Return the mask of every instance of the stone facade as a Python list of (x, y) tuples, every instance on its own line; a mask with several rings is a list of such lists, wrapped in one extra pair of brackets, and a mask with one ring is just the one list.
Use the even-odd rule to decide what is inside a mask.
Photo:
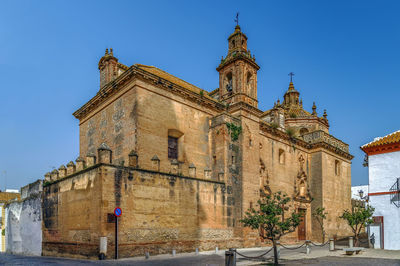
[[(98, 256), (100, 237), (107, 237), (108, 257), (113, 254), (114, 226), (111, 213), (118, 205), (123, 211), (120, 228), (121, 256), (134, 256), (149, 251), (153, 253), (165, 253), (175, 249), (179, 251), (192, 251), (197, 247), (205, 249), (262, 245), (258, 233), (242, 227), (240, 220), (251, 205), (255, 205), (261, 194), (283, 191), (296, 200), (291, 208), (305, 213), (305, 233), (307, 239), (319, 240), (321, 233), (311, 214), (316, 207), (325, 207), (329, 214), (325, 226), (328, 236), (349, 234), (346, 224), (337, 217), (345, 210), (351, 208), (351, 157), (347, 144), (329, 135), (328, 116), (318, 117), (314, 106), (311, 114), (303, 109), (299, 94), (291, 83), (282, 103), (275, 103), (274, 108), (265, 112), (258, 109), (257, 88), (257, 72), (259, 68), (254, 57), (247, 48), (247, 38), (238, 25), (230, 37), (228, 54), (216, 69), (220, 74), (219, 89), (209, 93), (155, 67), (137, 64), (127, 68), (107, 51), (99, 63), (101, 86), (98, 94), (73, 114), (80, 122), (80, 155), (77, 160), (46, 175), (43, 202), (43, 255)], [(299, 235), (297, 231), (282, 239), (288, 242), (298, 241)]]

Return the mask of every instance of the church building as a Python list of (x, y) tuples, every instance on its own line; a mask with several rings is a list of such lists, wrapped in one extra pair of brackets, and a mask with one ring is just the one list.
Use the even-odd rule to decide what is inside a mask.
[(117, 206), (122, 209), (119, 225), (119, 253), (121, 257), (149, 254), (169, 253), (173, 249), (179, 252), (220, 248), (261, 246), (269, 243), (262, 243), (257, 231), (244, 228), (240, 221), (249, 207), (255, 207), (261, 195), (282, 191), (295, 200), (291, 209), (303, 214), (302, 222), (296, 230), (281, 240), (286, 243), (307, 240), (321, 241), (321, 229), (312, 214), (317, 207), (324, 207), (328, 214), (325, 223), (326, 237), (350, 235), (348, 224), (338, 218), (345, 209), (351, 209), (351, 155), (347, 144), (329, 134), (329, 124), (326, 112), (320, 117), (314, 104), (309, 112), (304, 109), (300, 95), (291, 80), (282, 100), (271, 104), (273, 108), (265, 111), (258, 108), (258, 100), (271, 101), (258, 98), (257, 73), (260, 67), (248, 48), (248, 39), (238, 24), (228, 39), (228, 51), (216, 68), (219, 74), (219, 84), (216, 90), (208, 92), (154, 66), (135, 64), (129, 67), (119, 62), (110, 48), (99, 61), (100, 87), (96, 95), (73, 114), (79, 120), (80, 148), (79, 158), (45, 175), (43, 194), (43, 255), (96, 257), (101, 252), (110, 257), (114, 256), (115, 236), (113, 211)]

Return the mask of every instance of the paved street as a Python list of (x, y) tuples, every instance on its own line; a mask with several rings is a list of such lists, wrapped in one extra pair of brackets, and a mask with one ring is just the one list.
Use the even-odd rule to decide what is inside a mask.
[[(201, 252), (198, 256), (193, 253), (178, 254), (174, 257), (168, 254), (153, 256), (146, 260), (144, 257), (126, 258), (117, 261), (113, 260), (100, 261), (94, 260), (82, 260), (47, 257), (39, 257), (12, 255), (3, 253), (0, 254), (0, 265), (97, 265), (127, 265), (150, 266), (162, 265), (169, 266), (191, 265), (208, 266), (224, 266), (224, 251), (220, 251), (216, 254), (215, 252)], [(367, 250), (361, 254), (354, 256), (346, 256), (342, 250), (338, 250), (333, 252), (329, 252), (327, 246), (323, 247), (312, 247), (311, 254), (306, 254), (306, 250), (304, 247), (299, 249), (293, 250), (282, 249), (280, 262), (284, 265), (400, 265), (400, 251), (371, 250)], [(269, 252), (265, 260), (249, 260), (238, 257), (237, 261), (237, 265), (267, 265), (272, 262), (272, 252)], [(242, 249), (238, 251), (246, 256), (256, 256), (264, 253), (267, 249), (252, 248), (254, 249)]]

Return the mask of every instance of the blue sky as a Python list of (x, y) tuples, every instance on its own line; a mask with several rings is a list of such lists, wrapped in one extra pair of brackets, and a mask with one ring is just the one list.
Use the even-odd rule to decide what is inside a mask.
[(295, 87), (300, 91), (304, 107), (309, 110), (315, 100), (320, 115), (327, 108), (331, 134), (349, 144), (351, 153), (355, 156), (352, 166), (352, 185), (368, 183), (367, 168), (362, 168), (363, 154), (358, 147), (378, 136), (382, 136), (399, 129), (399, 109), (400, 89), (398, 79), (400, 68), (400, 21), (398, 17), (400, 2), (396, 1), (160, 1), (4, 1), (0, 2), (0, 82), (1, 94), (0, 117), (1, 121), (0, 188), (18, 188), (43, 176), (47, 172), (77, 158), (79, 150), (78, 122), (71, 114), (97, 93), (99, 86), (98, 61), (107, 47), (112, 47), (120, 62), (129, 65), (136, 63), (154, 65), (211, 92), (218, 86), (218, 74), (215, 69), (227, 50), (227, 37), (234, 31), (234, 16), (239, 10), (241, 27), (248, 37), (248, 45), (261, 68), (258, 74), (258, 93), (260, 110), (270, 109), (278, 97), (282, 98), (289, 81), (288, 73), (293, 70)]

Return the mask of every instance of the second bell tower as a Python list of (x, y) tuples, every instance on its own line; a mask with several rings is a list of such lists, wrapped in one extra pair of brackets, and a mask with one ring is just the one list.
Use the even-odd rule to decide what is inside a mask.
[(221, 64), (216, 68), (219, 73), (219, 99), (226, 104), (234, 104), (238, 102), (244, 102), (254, 107), (258, 107), (257, 92), (257, 72), (260, 68), (255, 61), (255, 57), (251, 55), (250, 51), (247, 48), (247, 36), (243, 33), (242, 33), (239, 25), (237, 25), (234, 32), (228, 37), (228, 53), (226, 57), (221, 59)]

